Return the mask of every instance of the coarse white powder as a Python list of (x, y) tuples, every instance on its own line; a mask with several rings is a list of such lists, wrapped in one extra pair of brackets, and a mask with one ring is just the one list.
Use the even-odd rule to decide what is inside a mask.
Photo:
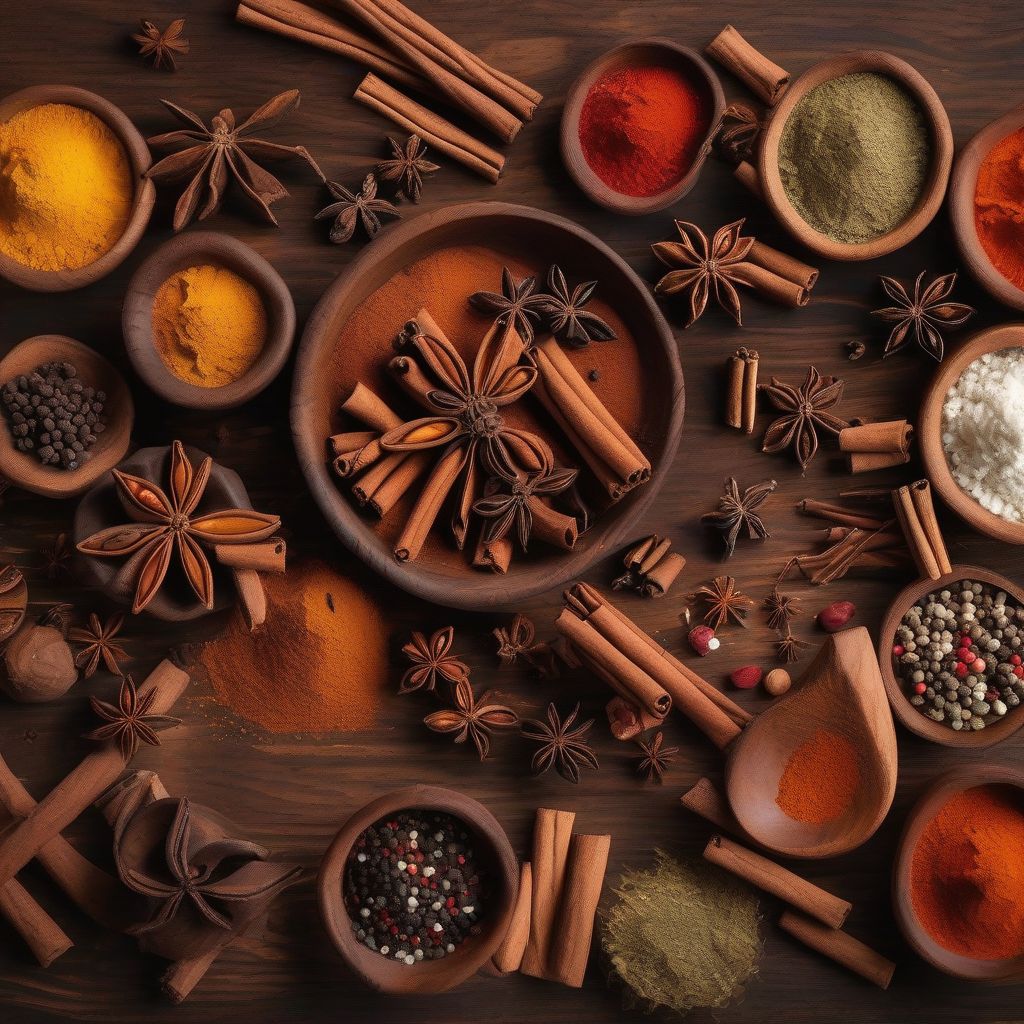
[(985, 509), (1009, 521), (1024, 522), (1024, 348), (1011, 348), (987, 354), (970, 363), (947, 393), (942, 409), (942, 441), (952, 475), (959, 486)]

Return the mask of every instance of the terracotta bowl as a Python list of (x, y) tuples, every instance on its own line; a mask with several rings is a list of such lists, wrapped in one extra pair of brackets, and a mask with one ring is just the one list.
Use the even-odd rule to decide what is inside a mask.
[(894, 863), (892, 882), (892, 899), (896, 920), (907, 942), (920, 957), (942, 972), (964, 980), (986, 982), (992, 984), (1016, 984), (1024, 981), (1024, 955), (1004, 960), (983, 960), (967, 957), (950, 951), (934, 940), (919, 921), (912, 904), (910, 882), (913, 853), (923, 831), (945, 802), (962, 791), (989, 784), (1010, 786), (1024, 791), (1024, 773), (1015, 768), (992, 764), (978, 764), (970, 767), (957, 769), (940, 776), (930, 785), (911, 810), (906, 821)]
[(1008, 348), (1024, 347), (1024, 324), (1016, 323), (989, 328), (969, 338), (942, 362), (926, 390), (919, 415), (916, 434), (924, 467), (932, 486), (944, 502), (976, 530), (1005, 543), (1024, 544), (1024, 523), (1014, 523), (985, 509), (962, 489), (952, 476), (942, 444), (942, 408), (947, 394), (969, 364), (982, 355)]
[[(944, 198), (952, 162), (953, 142), (948, 115), (933, 87), (910, 64), (887, 52), (863, 50), (843, 54), (818, 63), (794, 80), (770, 114), (761, 134), (758, 152), (759, 188), (775, 216), (798, 241), (825, 258), (847, 261), (870, 260), (903, 247), (923, 231), (938, 211)], [(815, 87), (827, 81), (858, 72), (875, 72), (889, 77), (905, 88), (919, 104), (928, 127), (932, 151), (931, 164), (918, 202), (908, 218), (891, 231), (877, 238), (859, 243), (845, 243), (834, 240), (812, 228), (799, 214), (786, 195), (778, 167), (779, 145), (787, 119), (799, 101)]]
[(93, 92), (71, 86), (45, 85), (31, 87), (12, 93), (0, 101), (0, 124), (27, 109), (49, 103), (67, 104), (88, 110), (105, 123), (122, 143), (129, 160), (135, 181), (135, 190), (129, 219), (122, 235), (109, 251), (93, 262), (75, 270), (43, 271), (28, 267), (0, 253), (0, 275), (15, 284), (30, 290), (50, 292), (73, 290), (95, 282), (113, 271), (136, 246), (146, 229), (155, 203), (156, 191), (153, 182), (144, 176), (152, 161), (145, 140), (125, 114), (116, 106)]
[(977, 566), (953, 566), (954, 571), (938, 580), (918, 580), (903, 589), (892, 602), (883, 619), (878, 642), (878, 660), (888, 699), (895, 717), (912, 733), (944, 746), (977, 749), (991, 746), (1010, 737), (1024, 725), (1024, 706), (1010, 709), (1004, 717), (977, 731), (955, 731), (946, 724), (933, 721), (911, 704), (904, 686), (896, 676), (892, 664), (892, 642), (904, 614), (925, 595), (965, 579), (992, 585), (1004, 591), (1018, 603), (1024, 604), (1024, 589), (999, 574)]
[[(211, 553), (207, 551), (214, 577), (214, 608), (207, 609), (197, 601), (174, 556), (164, 585), (145, 610), (157, 618), (174, 622), (191, 620), (231, 606), (235, 600), (235, 589), (230, 570), (220, 565)], [(72, 540), (75, 545), (101, 529), (131, 521), (120, 502), (112, 476), (108, 474), (79, 501), (72, 528)], [(76, 578), (85, 585), (95, 587), (116, 602), (130, 605), (134, 594), (133, 570), (136, 556), (125, 558), (98, 558), (75, 552)], [(206, 489), (195, 514), (227, 507), (252, 508), (243, 480), (234, 471), (214, 462)], [(171, 447), (140, 448), (116, 468), (160, 484), (165, 490)], [(186, 452), (194, 467), (206, 456), (205, 452), (186, 445)]]
[[(697, 51), (665, 38), (650, 37), (626, 42), (611, 49), (590, 63), (570, 88), (562, 113), (560, 136), (563, 161), (570, 175), (582, 191), (595, 203), (614, 212), (629, 215), (643, 215), (664, 209), (678, 202), (694, 187), (711, 147), (711, 143), (724, 109), (725, 101), (720, 82), (713, 69)], [(579, 138), (579, 126), (582, 109), (589, 90), (601, 76), (625, 67), (673, 66), (685, 73), (703, 91), (708, 117), (707, 129), (690, 169), (678, 182), (656, 195), (639, 197), (622, 194), (606, 185), (591, 168), (584, 155)]]
[(68, 498), (84, 492), (119, 462), (127, 451), (134, 419), (134, 407), (130, 392), (120, 373), (101, 355), (74, 339), (59, 335), (40, 335), (21, 342), (0, 361), (0, 387), (16, 376), (26, 373), (47, 362), (68, 361), (75, 365), (81, 378), (106, 393), (106, 429), (98, 435), (88, 460), (78, 470), (68, 471), (55, 466), (43, 466), (34, 455), (16, 450), (2, 407), (0, 407), (0, 475), (22, 489), (51, 498)]
[[(299, 462), (315, 500), (341, 540), (380, 575), (413, 594), (441, 605), (472, 609), (507, 608), (583, 574), (597, 560), (614, 550), (658, 493), (678, 447), (684, 412), (684, 385), (675, 338), (647, 287), (612, 249), (573, 222), (543, 211), (501, 203), (475, 203), (450, 207), (418, 216), (381, 234), (326, 291), (308, 321), (298, 352), (292, 395), (291, 424)], [(496, 238), (509, 247), (543, 254), (543, 260), (571, 261), (575, 279), (599, 279), (599, 292), (628, 326), (641, 360), (645, 423), (651, 423), (639, 445), (652, 465), (651, 479), (599, 514), (594, 525), (582, 535), (572, 551), (534, 554), (513, 564), (506, 576), (472, 570), (462, 552), (450, 561), (422, 556), (414, 561), (399, 563), (378, 524), (364, 515), (330, 469), (324, 448), (338, 405), (335, 343), (344, 325), (359, 304), (402, 269), (447, 245), (491, 245)], [(381, 359), (391, 355), (390, 339), (400, 323), (381, 327)]]
[(974, 202), (980, 165), (995, 145), (1024, 125), (1024, 104), (1020, 104), (985, 127), (970, 140), (957, 157), (950, 184), (949, 207), (955, 236), (962, 260), (979, 283), (997, 300), (1015, 309), (1024, 310), (1024, 291), (1012, 283), (995, 268), (981, 245), (975, 225)]
[[(215, 232), (196, 231), (176, 236), (159, 247), (136, 271), (129, 284), (123, 307), (122, 326), (128, 356), (139, 375), (156, 393), (173, 404), (188, 408), (214, 410), (233, 408), (249, 400), (266, 388), (281, 370), (290, 352), (295, 332), (295, 308), (288, 287), (270, 263), (246, 244), (228, 235)], [(267, 337), (263, 350), (249, 370), (237, 380), (221, 387), (203, 388), (184, 381), (171, 372), (154, 346), (152, 324), (152, 308), (157, 291), (170, 276), (190, 266), (212, 264), (225, 267), (252, 284), (261, 296), (267, 315)]]
[[(482, 804), (453, 790), (430, 786), (414, 786), (384, 794), (352, 815), (334, 838), (322, 861), (318, 879), (318, 899), (322, 919), (334, 945), (350, 970), (366, 985), (379, 992), (395, 995), (444, 992), (462, 983), (487, 964), (508, 931), (518, 892), (519, 865), (502, 826)], [(343, 898), (343, 874), (351, 848), (363, 831), (380, 819), (403, 809), (422, 809), (448, 813), (472, 828), (479, 846), (478, 852), (492, 873), (495, 885), (488, 901), (481, 934), (466, 940), (451, 954), (439, 960), (421, 962), (410, 967), (371, 951), (356, 938)]]

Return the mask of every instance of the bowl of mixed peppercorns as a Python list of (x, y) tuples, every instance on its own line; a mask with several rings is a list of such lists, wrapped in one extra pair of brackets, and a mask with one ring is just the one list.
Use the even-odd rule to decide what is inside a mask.
[(953, 566), (953, 572), (938, 579), (919, 580), (902, 591), (890, 606), (881, 628), (878, 651), (879, 661), (890, 704), (896, 717), (915, 734), (946, 746), (987, 747), (1008, 738), (1024, 724), (1024, 591), (1009, 580), (993, 572), (973, 566)]
[(508, 931), (517, 896), (519, 873), (517, 860), (502, 826), (482, 804), (453, 790), (427, 786), (415, 786), (385, 794), (356, 812), (339, 831), (322, 861), (318, 882), (320, 914), (336, 948), (352, 972), (372, 989), (392, 994), (444, 992), (467, 980), (490, 960)]

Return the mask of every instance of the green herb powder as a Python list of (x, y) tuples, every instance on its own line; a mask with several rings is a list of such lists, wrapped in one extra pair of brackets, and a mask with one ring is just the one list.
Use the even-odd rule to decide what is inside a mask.
[(810, 226), (833, 240), (845, 243), (861, 243), (884, 235), (907, 219), (921, 195), (930, 159), (928, 132), (922, 111), (912, 96), (891, 78), (866, 71), (829, 80), (811, 90), (795, 106), (786, 123), (779, 145), (779, 167), (783, 187), (792, 205)]

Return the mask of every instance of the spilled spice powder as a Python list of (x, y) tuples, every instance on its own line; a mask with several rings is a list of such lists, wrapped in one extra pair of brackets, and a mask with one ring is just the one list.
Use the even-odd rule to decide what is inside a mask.
[(779, 784), (776, 803), (791, 819), (811, 824), (822, 825), (839, 818), (850, 807), (860, 782), (859, 758), (856, 749), (844, 736), (825, 729), (818, 729), (812, 736), (795, 749), (788, 759)]
[(205, 670), (219, 703), (273, 733), (357, 731), (373, 726), (381, 695), (386, 692), (388, 673), (387, 628), (379, 607), (352, 581), (320, 561), (291, 565), (284, 576), (263, 576), (268, 605), (267, 622), (251, 634), (239, 613), (224, 634), (199, 650), (198, 663)]
[(984, 158), (979, 167), (974, 202), (975, 223), (981, 245), (997, 270), (1015, 286), (1024, 289), (1024, 126), (999, 141)]

